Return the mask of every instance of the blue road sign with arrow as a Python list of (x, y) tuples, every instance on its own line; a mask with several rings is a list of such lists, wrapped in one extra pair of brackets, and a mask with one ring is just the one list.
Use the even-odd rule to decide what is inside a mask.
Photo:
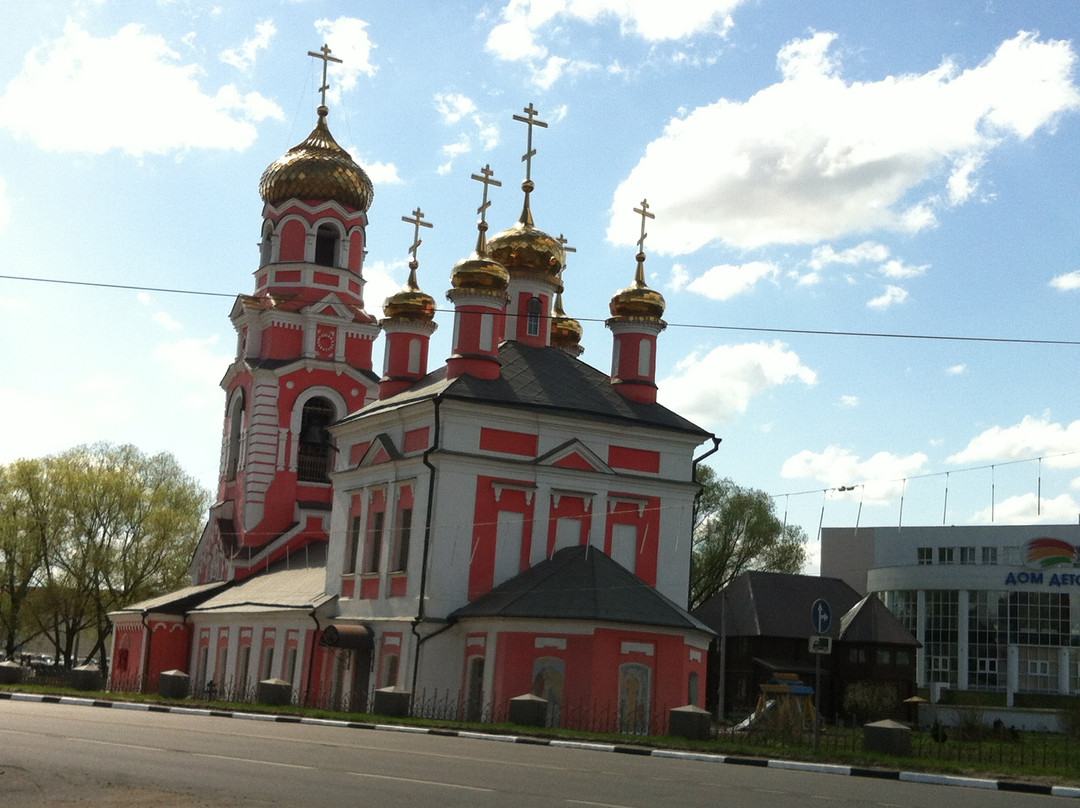
[(815, 631), (819, 634), (823, 635), (827, 633), (831, 625), (831, 608), (826, 600), (819, 598), (813, 602), (811, 613), (811, 620)]

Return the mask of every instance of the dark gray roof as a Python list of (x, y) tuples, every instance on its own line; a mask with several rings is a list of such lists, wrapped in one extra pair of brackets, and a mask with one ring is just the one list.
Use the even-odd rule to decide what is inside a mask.
[(595, 547), (579, 546), (559, 550), (549, 559), (510, 579), (451, 615), (454, 619), (503, 617), (542, 619), (569, 619), (639, 624), (713, 633), (708, 627)]
[(182, 615), (186, 614), (190, 608), (203, 602), (222, 590), (231, 586), (230, 582), (219, 581), (187, 587), (133, 604), (120, 609), (115, 613), (133, 612), (140, 613), (144, 612), (151, 613)]
[(499, 359), (502, 366), (499, 378), (487, 380), (464, 374), (448, 382), (444, 366), (396, 396), (370, 404), (344, 420), (417, 401), (440, 396), (447, 399), (471, 400), (493, 405), (525, 409), (541, 409), (554, 413), (599, 420), (630, 423), (680, 431), (708, 438), (710, 433), (660, 404), (639, 403), (626, 398), (615, 390), (608, 375), (557, 348), (528, 346), (515, 341), (507, 341), (500, 346)]
[(835, 578), (754, 571), (750, 571), (739, 576), (721, 593), (714, 596), (693, 611), (695, 616), (719, 633), (726, 599), (728, 614), (725, 630), (728, 636), (760, 636), (794, 638), (807, 638), (816, 632), (811, 620), (811, 610), (815, 600), (822, 598), (828, 602), (832, 613), (832, 626), (827, 635), (838, 638), (840, 618), (860, 600), (859, 593), (842, 580)]
[(840, 638), (846, 642), (882, 644), (916, 647), (921, 646), (917, 640), (875, 595), (871, 593), (862, 599), (841, 618)]

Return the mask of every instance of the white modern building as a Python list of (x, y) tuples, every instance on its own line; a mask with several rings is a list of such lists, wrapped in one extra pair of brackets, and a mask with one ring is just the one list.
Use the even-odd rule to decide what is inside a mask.
[(1080, 694), (1080, 525), (993, 526), (824, 528), (822, 532), (821, 575), (841, 578), (863, 593), (875, 592), (923, 645), (918, 651), (917, 682), (922, 688), (936, 683), (949, 688), (1006, 692), (1011, 699), (1015, 693)]

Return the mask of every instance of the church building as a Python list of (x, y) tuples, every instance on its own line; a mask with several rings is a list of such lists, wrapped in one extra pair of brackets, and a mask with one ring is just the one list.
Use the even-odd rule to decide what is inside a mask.
[[(373, 187), (366, 173), (331, 136), (325, 98), (312, 134), (265, 169), (259, 187), (263, 203), (259, 265), (251, 294), (240, 294), (229, 313), (237, 334), (236, 357), (221, 380), (226, 395), (218, 492), (191, 566), (191, 587), (114, 612), (113, 689), (155, 689), (161, 673), (177, 669), (190, 675), (193, 694), (250, 700), (259, 681), (283, 679), (297, 702), (364, 712), (375, 689), (392, 688), (411, 694), (414, 715), (441, 704), (441, 716), (473, 720), (505, 720), (511, 698), (531, 693), (547, 700), (549, 724), (649, 733), (666, 723), (667, 710), (689, 704), (703, 707), (707, 651), (714, 632), (687, 612), (697, 448), (717, 438), (656, 402), (656, 356), (666, 302), (645, 282), (645, 221), (652, 216), (643, 200), (636, 266), (626, 263), (633, 282), (610, 298), (610, 376), (582, 361), (581, 325), (563, 311), (565, 243), (536, 227), (531, 208), (534, 127), (545, 126), (531, 105), (516, 117), (529, 131), (521, 214), (509, 228), (487, 238), (488, 188), (497, 184), (488, 166), (475, 176), (483, 191), (475, 250), (450, 270), (446, 298), (452, 306), (452, 349), (443, 366), (429, 371), (429, 343), (436, 326), (436, 301), (420, 288), (418, 251), (423, 212), (403, 218), (415, 227), (408, 284), (372, 314), (364, 298), (364, 260)], [(380, 334), (386, 343), (381, 373), (373, 370), (373, 343)]]

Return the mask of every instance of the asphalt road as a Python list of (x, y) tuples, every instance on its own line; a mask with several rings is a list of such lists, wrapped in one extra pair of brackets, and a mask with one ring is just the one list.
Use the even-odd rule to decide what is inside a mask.
[(190, 806), (436, 806), (440, 808), (502, 806), (529, 808), (535, 806), (652, 808), (656, 806), (723, 806), (729, 808), (826, 808), (832, 806), (935, 806), (947, 803), (950, 808), (1018, 808), (1071, 804), (1062, 798), (670, 759), (419, 734), (8, 701), (0, 701), (0, 805), (4, 808), (86, 806), (180, 808)]

